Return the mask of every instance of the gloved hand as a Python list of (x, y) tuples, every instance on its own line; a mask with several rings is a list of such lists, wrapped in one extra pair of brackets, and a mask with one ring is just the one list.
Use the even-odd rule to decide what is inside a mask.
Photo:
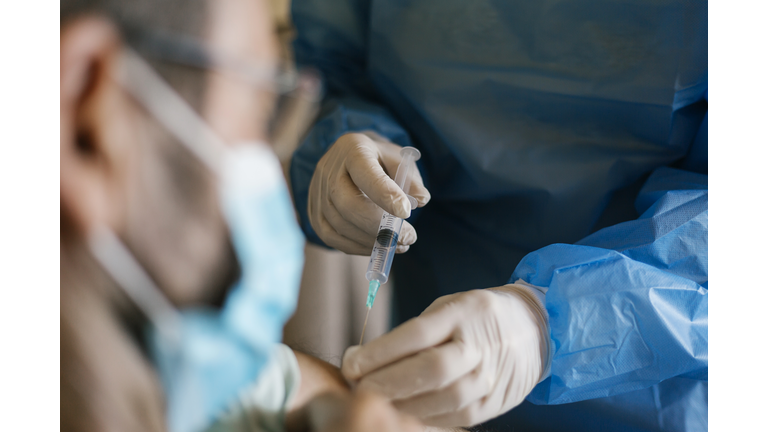
[[(401, 157), (399, 153), (401, 147), (372, 132), (345, 134), (336, 141), (319, 161), (311, 181), (308, 196), (308, 217), (315, 232), (328, 245), (349, 254), (369, 255), (374, 244), (383, 209), (391, 214), (404, 219), (410, 216), (411, 204), (407, 196), (392, 179), (396, 173)], [(409, 194), (416, 199), (419, 207), (423, 206), (430, 200), (430, 194), (424, 186), (419, 172), (416, 168), (412, 173), (413, 177)], [(417, 239), (416, 231), (410, 223), (403, 222), (396, 252), (405, 252)]]
[(546, 311), (529, 287), (519, 283), (501, 287), (463, 292), (439, 298), (420, 315), (364, 346), (347, 349), (342, 364), (342, 374), (361, 389), (369, 389), (380, 393), (391, 399), (396, 407), (421, 419), (425, 424), (437, 426), (471, 426), (495, 417), (517, 406), (542, 378), (548, 375), (550, 356), (549, 330)]

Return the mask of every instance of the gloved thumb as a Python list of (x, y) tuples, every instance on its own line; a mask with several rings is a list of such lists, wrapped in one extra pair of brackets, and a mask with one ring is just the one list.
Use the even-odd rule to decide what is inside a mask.
[[(350, 363), (349, 359), (362, 349), (362, 346), (358, 345), (354, 345), (347, 348), (343, 355), (341, 367), (342, 374), (346, 380), (350, 387), (354, 388), (356, 385), (359, 379), (354, 378), (352, 379), (349, 377), (354, 376), (359, 376), (355, 373), (351, 374), (344, 374), (346, 364), (348, 369)], [(354, 371), (357, 372), (357, 370)]]
[[(373, 140), (378, 146), (380, 161), (386, 171), (393, 177), (398, 172), (399, 166), (402, 160), (401, 147), (390, 142), (375, 134), (368, 132), (367, 135), (370, 135)], [(418, 167), (414, 164), (408, 174), (409, 180), (409, 184), (403, 191), (414, 199), (410, 201), (413, 208), (418, 207), (422, 207), (428, 203), (432, 196), (425, 186)]]
[(387, 212), (400, 218), (406, 219), (410, 216), (411, 204), (407, 196), (394, 181), (386, 173), (379, 162), (379, 154), (376, 143), (366, 137), (354, 149), (346, 160), (346, 168), (356, 186), (372, 201)]

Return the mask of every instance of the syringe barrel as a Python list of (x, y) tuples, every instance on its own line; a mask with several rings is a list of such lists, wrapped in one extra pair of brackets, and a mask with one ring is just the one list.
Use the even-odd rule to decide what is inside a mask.
[(388, 279), (396, 249), (400, 231), (403, 221), (403, 219), (394, 216), (384, 211), (380, 224), (375, 244), (371, 256), (366, 274), (367, 281), (377, 280), (382, 284), (386, 283)]
[[(366, 273), (366, 277), (369, 281), (376, 280), (383, 284), (387, 282), (395, 253), (403, 219), (393, 216), (385, 211), (382, 215), (377, 236)], [(402, 157), (394, 179), (400, 188), (407, 194), (409, 190), (412, 175), (409, 175), (411, 168), (415, 166), (415, 162), (420, 159), (421, 155), (415, 147), (404, 147), (400, 153)]]

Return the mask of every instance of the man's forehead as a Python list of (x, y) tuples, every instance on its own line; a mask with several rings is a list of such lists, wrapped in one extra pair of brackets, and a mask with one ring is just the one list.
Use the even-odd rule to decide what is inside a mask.
[(208, 0), (209, 9), (206, 38), (211, 47), (242, 59), (262, 63), (275, 63), (278, 57), (277, 46), (271, 14), (265, 0)]

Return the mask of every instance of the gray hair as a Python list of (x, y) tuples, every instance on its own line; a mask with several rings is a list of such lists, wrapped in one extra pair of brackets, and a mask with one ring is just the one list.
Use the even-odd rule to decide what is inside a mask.
[[(60, 24), (63, 29), (69, 21), (85, 15), (100, 15), (112, 21), (120, 32), (125, 44), (131, 46), (134, 42), (130, 36), (136, 29), (172, 34), (197, 39), (203, 39), (207, 28), (208, 0), (60, 0)], [(146, 58), (156, 71), (191, 105), (196, 108), (200, 106), (205, 88), (205, 80), (201, 73), (190, 73), (189, 68), (151, 58)], [(138, 52), (142, 54), (140, 47), (133, 46)]]
[(60, 22), (62, 26), (69, 20), (88, 13), (103, 14), (117, 24), (121, 29), (125, 26), (138, 26), (198, 37), (202, 36), (206, 22), (207, 0), (61, 0), (60, 7)]

